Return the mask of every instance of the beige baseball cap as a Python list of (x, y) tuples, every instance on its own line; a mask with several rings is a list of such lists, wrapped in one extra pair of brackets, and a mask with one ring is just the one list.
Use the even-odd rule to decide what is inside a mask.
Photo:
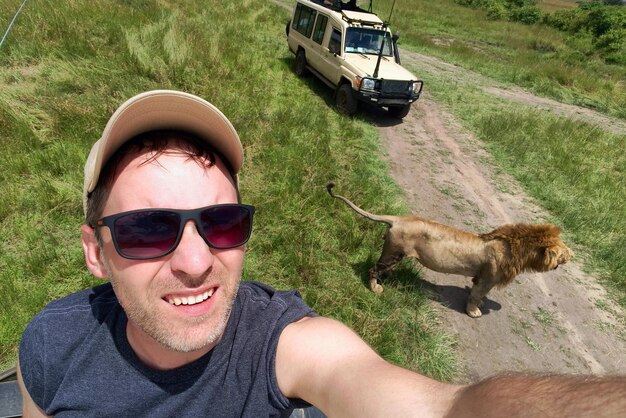
[(100, 139), (92, 147), (84, 168), (83, 208), (86, 213), (88, 195), (95, 189), (102, 169), (117, 149), (127, 141), (142, 133), (155, 130), (178, 130), (192, 134), (206, 141), (226, 159), (237, 175), (243, 163), (243, 150), (239, 136), (231, 123), (221, 111), (209, 102), (192, 94), (171, 90), (153, 90), (136, 95), (125, 102), (116, 110), (109, 120)]

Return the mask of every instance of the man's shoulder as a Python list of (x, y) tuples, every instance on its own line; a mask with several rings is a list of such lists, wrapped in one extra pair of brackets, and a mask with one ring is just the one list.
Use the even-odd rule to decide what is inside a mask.
[(68, 320), (75, 322), (77, 318), (83, 316), (88, 319), (95, 318), (101, 320), (119, 303), (110, 284), (107, 283), (102, 285), (82, 290), (52, 301), (45, 306), (31, 321), (33, 323), (55, 323), (64, 322)]
[(278, 321), (278, 323), (287, 323), (295, 321), (305, 316), (316, 316), (315, 312), (306, 304), (298, 290), (278, 290), (272, 287), (262, 283), (250, 281), (246, 281), (241, 283), (235, 305), (235, 309), (240, 311), (244, 317), (256, 318), (256, 320), (262, 318), (269, 322)]
[(273, 304), (285, 305), (286, 306), (292, 304), (305, 304), (299, 291), (295, 289), (291, 290), (278, 290), (266, 284), (253, 281), (245, 281), (241, 283), (238, 294), (238, 298), (264, 305)]

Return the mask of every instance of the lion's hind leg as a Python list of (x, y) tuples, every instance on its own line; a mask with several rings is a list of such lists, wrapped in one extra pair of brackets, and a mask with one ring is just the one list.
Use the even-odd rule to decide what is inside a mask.
[(375, 293), (379, 294), (383, 292), (383, 288), (381, 284), (378, 283), (378, 278), (387, 272), (400, 261), (404, 258), (404, 252), (392, 243), (388, 234), (385, 238), (385, 241), (381, 255), (378, 261), (369, 271), (369, 288)]

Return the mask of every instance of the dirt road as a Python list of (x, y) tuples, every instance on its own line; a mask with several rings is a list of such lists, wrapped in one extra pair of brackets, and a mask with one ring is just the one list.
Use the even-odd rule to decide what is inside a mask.
[[(416, 285), (432, 293), (433, 302), (443, 321), (457, 338), (462, 370), (459, 381), (473, 380), (503, 371), (533, 371), (553, 373), (590, 373), (603, 374), (626, 373), (626, 335), (623, 310), (609, 300), (595, 278), (583, 272), (579, 261), (575, 261), (549, 273), (520, 275), (513, 284), (501, 290), (494, 289), (489, 293), (481, 319), (471, 319), (463, 311), (471, 282), (469, 278), (436, 273), (426, 269), (421, 269), (422, 279), (416, 278)], [(546, 214), (525, 193), (516, 181), (497, 170), (479, 141), (461, 127), (454, 117), (432, 99), (427, 90), (402, 123), (396, 123), (381, 112), (374, 112), (370, 118), (377, 126), (391, 166), (392, 175), (402, 188), (413, 212), (417, 215), (468, 230), (484, 232), (503, 223), (544, 221)], [(419, 74), (429, 66), (428, 70), (447, 71), (458, 81), (479, 82), (486, 92), (567, 117), (579, 118), (619, 134), (626, 133), (626, 123), (592, 111), (534, 96), (518, 88), (504, 89), (498, 83), (433, 58), (402, 50), (404, 64)]]
[[(458, 340), (458, 352), (462, 369), (458, 380), (462, 382), (484, 377), (503, 371), (530, 371), (554, 373), (626, 374), (626, 316), (622, 309), (610, 301), (595, 278), (583, 272), (578, 260), (545, 274), (522, 274), (509, 286), (501, 290), (493, 289), (487, 297), (481, 319), (472, 319), (463, 312), (471, 280), (463, 277), (436, 273), (423, 268), (421, 278), (416, 278), (416, 285), (432, 293), (433, 304), (449, 330)], [(485, 232), (503, 223), (544, 221), (546, 214), (525, 193), (516, 181), (497, 170), (479, 141), (461, 127), (452, 115), (430, 97), (426, 88), (422, 97), (401, 124), (376, 110), (367, 113), (372, 123), (377, 126), (395, 180), (402, 188), (413, 213), (449, 225), (478, 232)], [(403, 63), (417, 74), (445, 74), (456, 82), (482, 86), (485, 93), (517, 102), (565, 117), (577, 118), (617, 134), (626, 135), (626, 122), (586, 109), (535, 96), (519, 88), (508, 86), (432, 57), (402, 50)], [(277, 4), (291, 11), (291, 3), (275, 0)]]

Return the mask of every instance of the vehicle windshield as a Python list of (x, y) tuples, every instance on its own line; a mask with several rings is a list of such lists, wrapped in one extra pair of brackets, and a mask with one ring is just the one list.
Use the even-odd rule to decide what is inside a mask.
[(392, 56), (392, 43), (390, 33), (380, 30), (367, 28), (353, 27), (348, 28), (346, 33), (345, 52), (348, 53), (352, 53), (373, 54), (378, 55), (383, 37), (385, 37), (383, 56)]

